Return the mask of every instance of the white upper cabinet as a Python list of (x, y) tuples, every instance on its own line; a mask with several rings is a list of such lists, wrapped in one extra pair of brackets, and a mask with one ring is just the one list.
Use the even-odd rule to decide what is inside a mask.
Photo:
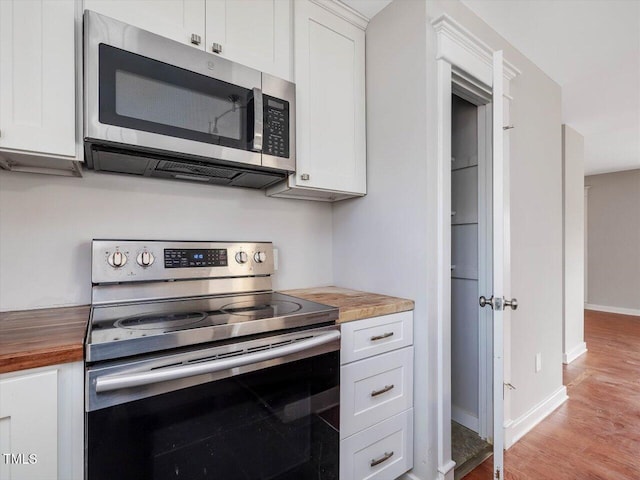
[[(10, 169), (22, 161), (26, 164), (44, 164), (54, 168), (59, 167), (70, 172), (77, 172), (77, 166), (73, 166), (77, 160), (76, 113), (76, 53), (77, 13), (75, 0), (0, 0), (0, 166)], [(42, 159), (41, 155), (52, 156), (52, 160)]]
[(204, 0), (84, 0), (84, 8), (88, 9), (126, 23), (200, 49), (205, 49), (205, 5)]
[(336, 2), (300, 0), (294, 3), (294, 74), (296, 86), (296, 120), (297, 162), (296, 173), (285, 182), (270, 189), (268, 195), (333, 201), (366, 194), (366, 135), (365, 112), (365, 35), (366, 21), (350, 10)]
[(223, 57), (287, 80), (292, 80), (291, 15), (291, 0), (206, 0), (206, 51), (218, 54)]

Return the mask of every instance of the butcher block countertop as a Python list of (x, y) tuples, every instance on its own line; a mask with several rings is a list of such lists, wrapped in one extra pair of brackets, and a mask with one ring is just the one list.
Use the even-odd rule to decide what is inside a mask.
[(8, 312), (0, 312), (0, 373), (3, 373), (39, 367), (83, 360), (84, 356), (83, 349), (85, 332), (89, 316), (90, 306), (79, 306)]
[(321, 287), (317, 288), (290, 290), (281, 293), (324, 304), (339, 307), (339, 318), (337, 322), (341, 323), (405, 311), (414, 310), (414, 301), (407, 299), (335, 287)]
[[(84, 356), (84, 338), (90, 310), (90, 306), (78, 306), (9, 312), (0, 312), (0, 373), (4, 373), (83, 360)], [(414, 304), (412, 300), (335, 287), (316, 288), (289, 290), (282, 293), (339, 308), (339, 323), (390, 314), (414, 309)]]

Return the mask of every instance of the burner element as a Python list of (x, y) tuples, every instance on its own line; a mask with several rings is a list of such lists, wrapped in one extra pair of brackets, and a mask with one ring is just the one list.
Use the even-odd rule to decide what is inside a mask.
[(115, 321), (114, 326), (127, 329), (140, 330), (147, 330), (183, 327), (198, 323), (207, 317), (207, 313), (203, 312), (186, 312), (182, 313), (150, 314), (137, 315), (119, 319)]
[(228, 314), (235, 315), (255, 316), (263, 313), (268, 312), (270, 316), (277, 317), (287, 315), (299, 311), (303, 307), (298, 303), (289, 301), (277, 300), (273, 300), (265, 304), (257, 304), (251, 301), (236, 302), (225, 305), (221, 308), (221, 311)]

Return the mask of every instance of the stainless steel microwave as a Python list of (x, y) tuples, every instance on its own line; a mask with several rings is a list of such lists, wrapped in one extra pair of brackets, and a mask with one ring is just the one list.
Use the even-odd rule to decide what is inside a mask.
[(84, 15), (84, 141), (87, 166), (95, 170), (244, 187), (264, 188), (285, 178), (295, 171), (295, 85), (267, 74), (87, 10)]

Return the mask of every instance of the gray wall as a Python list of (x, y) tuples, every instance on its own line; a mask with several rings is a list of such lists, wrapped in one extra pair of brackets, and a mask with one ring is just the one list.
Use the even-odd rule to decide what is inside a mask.
[[(408, 297), (415, 300), (415, 348), (416, 370), (414, 378), (414, 475), (423, 480), (437, 478), (437, 412), (436, 383), (437, 313), (429, 301), (437, 293), (437, 259), (432, 253), (437, 240), (431, 227), (436, 221), (433, 206), (436, 202), (436, 140), (437, 129), (435, 33), (429, 22), (445, 12), (494, 48), (504, 48), (506, 58), (522, 70), (522, 74), (511, 83), (513, 96), (511, 122), (517, 127), (510, 131), (511, 160), (512, 294), (518, 298), (521, 306), (507, 327), (512, 353), (507, 369), (510, 373), (509, 379), (517, 388), (510, 396), (509, 420), (515, 420), (562, 388), (562, 181), (561, 154), (561, 93), (558, 85), (459, 2), (396, 0), (374, 17), (367, 30), (367, 100), (368, 196), (340, 203), (334, 206), (334, 278), (336, 284)], [(543, 367), (539, 373), (535, 372), (535, 355), (542, 353)]]
[(330, 204), (315, 202), (266, 198), (263, 191), (201, 185), (190, 183), (86, 172), (82, 179), (0, 171), (0, 311), (90, 303), (90, 242), (92, 238), (239, 240), (271, 240), (279, 250), (279, 271), (275, 273), (274, 285), (279, 289), (332, 284), (332, 213)]
[(587, 236), (588, 278), (588, 289), (587, 304), (596, 306), (632, 310), (628, 313), (640, 314), (640, 169), (589, 176), (585, 177), (585, 185), (590, 186), (587, 196), (588, 208)]
[(569, 363), (576, 354), (584, 351), (584, 197), (584, 137), (567, 125), (562, 125), (563, 149), (563, 197), (564, 273), (563, 350), (563, 363)]
[(367, 197), (340, 202), (334, 205), (334, 277), (336, 285), (410, 298), (415, 301), (414, 322), (414, 340), (416, 364), (414, 376), (414, 466), (421, 479), (435, 479), (437, 446), (435, 442), (437, 433), (434, 371), (436, 358), (426, 352), (435, 352), (434, 326), (427, 299), (427, 287), (437, 273), (428, 268), (429, 249), (427, 245), (429, 222), (427, 205), (432, 201), (434, 193), (427, 189), (430, 164), (427, 160), (427, 93), (426, 50), (427, 42), (425, 1), (394, 1), (371, 20), (367, 28), (366, 45), (367, 133)]
[[(520, 306), (505, 326), (505, 334), (509, 336), (510, 351), (505, 352), (505, 379), (518, 388), (506, 393), (505, 411), (507, 423), (523, 418), (527, 412), (562, 389), (562, 198), (561, 87), (460, 2), (446, 1), (428, 1), (429, 19), (435, 18), (442, 13), (447, 13), (493, 48), (503, 49), (505, 57), (522, 71), (511, 83), (511, 123), (516, 127), (508, 132), (510, 143), (511, 294), (518, 299)], [(542, 355), (542, 371), (535, 373), (535, 353)], [(426, 57), (435, 64), (435, 44)]]

